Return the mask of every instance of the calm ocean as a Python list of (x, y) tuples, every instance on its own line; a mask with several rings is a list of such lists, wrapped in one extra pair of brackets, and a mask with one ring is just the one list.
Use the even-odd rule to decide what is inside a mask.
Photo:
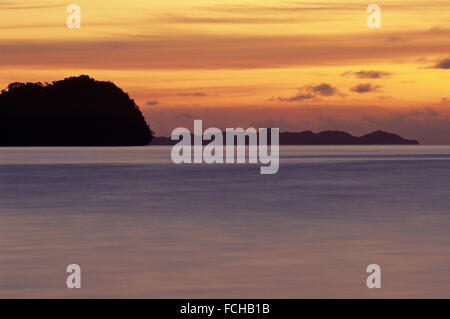
[[(210, 298), (399, 297), (405, 298), (432, 297), (450, 298), (450, 146), (282, 146), (280, 150), (280, 169), (276, 175), (259, 175), (259, 165), (243, 165), (171, 164), (169, 147), (146, 147), (70, 148), (0, 148), (0, 297), (62, 297)], [(373, 263), (381, 265), (383, 288), (371, 290), (366, 287), (366, 266)], [(82, 270), (82, 288), (70, 290), (66, 287), (66, 265), (78, 263)]]

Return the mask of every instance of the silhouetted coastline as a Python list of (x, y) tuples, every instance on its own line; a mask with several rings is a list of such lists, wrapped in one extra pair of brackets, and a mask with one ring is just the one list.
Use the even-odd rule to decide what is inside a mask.
[[(405, 139), (399, 135), (378, 130), (369, 134), (357, 137), (342, 131), (325, 131), (318, 133), (314, 133), (310, 131), (296, 132), (281, 132), (279, 136), (279, 144), (282, 145), (417, 145), (420, 143), (416, 140)], [(155, 137), (150, 145), (173, 145), (179, 142), (177, 141), (173, 141), (168, 137)], [(211, 141), (203, 141), (204, 146)], [(223, 134), (223, 139), (225, 144), (225, 134)], [(195, 139), (191, 138), (192, 142)]]
[(148, 145), (152, 140), (153, 134), (138, 107), (132, 99), (112, 82), (97, 81), (86, 75), (72, 77), (50, 83), (11, 83), (0, 95), (0, 146), (121, 146)]

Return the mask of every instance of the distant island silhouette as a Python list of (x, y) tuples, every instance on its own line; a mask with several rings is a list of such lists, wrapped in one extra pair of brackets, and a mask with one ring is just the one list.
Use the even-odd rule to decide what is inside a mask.
[[(342, 131), (325, 131), (318, 133), (314, 133), (310, 131), (296, 132), (280, 132), (279, 139), (279, 144), (282, 145), (417, 145), (420, 143), (416, 140), (411, 140), (405, 139), (398, 135), (378, 130), (372, 133), (357, 137)], [(173, 145), (179, 142), (177, 141), (173, 141), (168, 137), (154, 137), (151, 145)], [(203, 141), (204, 146), (211, 141)], [(225, 142), (225, 134), (223, 134), (224, 140)], [(191, 138), (191, 142), (195, 139)]]
[(152, 140), (153, 134), (138, 107), (132, 99), (112, 82), (97, 81), (86, 75), (82, 75), (50, 83), (11, 83), (0, 95), (0, 146), (117, 146), (148, 145)]

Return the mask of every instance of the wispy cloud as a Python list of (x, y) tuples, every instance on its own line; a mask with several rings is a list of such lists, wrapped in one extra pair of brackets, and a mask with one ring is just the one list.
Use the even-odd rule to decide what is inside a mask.
[(168, 16), (164, 16), (157, 19), (158, 22), (166, 23), (195, 24), (282, 24), (297, 23), (306, 19), (299, 20), (299, 18), (275, 17), (238, 17), (234, 16), (224, 17), (223, 16), (217, 17), (191, 16), (175, 15)]
[(450, 58), (448, 57), (446, 58), (445, 58), (441, 61), (437, 63), (434, 67), (434, 68), (443, 69), (450, 69)]
[(148, 101), (145, 103), (147, 106), (151, 106), (159, 104), (159, 102), (155, 100), (151, 100), (153, 101)]
[(439, 116), (439, 112), (434, 109), (430, 107), (426, 107), (420, 110), (414, 109), (409, 112), (409, 115), (413, 116), (424, 117), (435, 117)]
[(28, 1), (28, 4), (20, 4), (14, 3), (10, 1), (0, 1), (0, 10), (23, 10), (42, 9), (55, 8), (68, 6), (64, 4), (46, 4), (40, 1)]
[(389, 77), (392, 73), (384, 71), (364, 70), (363, 70), (355, 72), (353, 71), (348, 71), (341, 74), (341, 76), (354, 76), (361, 79), (377, 79)]
[(378, 85), (374, 85), (369, 83), (364, 83), (366, 84), (359, 84), (354, 87), (350, 88), (350, 92), (351, 91), (362, 94), (362, 93), (375, 92), (379, 92), (382, 86)]
[(202, 92), (182, 92), (177, 94), (178, 96), (187, 97), (203, 97), (207, 96), (207, 94)]
[[(236, 13), (249, 12), (252, 14), (271, 13), (282, 12), (280, 13), (291, 12), (295, 13), (302, 12), (314, 12), (321, 11), (334, 13), (338, 11), (360, 11), (362, 7), (360, 2), (343, 1), (337, 2), (327, 1), (329, 2), (313, 2), (297, 1), (295, 2), (285, 2), (285, 4), (279, 5), (265, 5), (243, 4), (223, 4), (207, 6), (196, 6), (194, 9), (212, 12), (225, 13)], [(420, 1), (422, 2), (406, 3), (397, 2), (383, 4), (383, 8), (388, 8), (392, 10), (401, 10), (427, 8), (433, 5), (438, 5), (444, 8), (450, 7), (450, 4), (439, 1)]]
[(332, 96), (337, 94), (337, 89), (331, 85), (327, 83), (323, 83), (318, 85), (310, 85), (301, 87), (296, 95), (291, 97), (282, 97), (272, 98), (271, 101), (275, 101), (276, 100), (282, 102), (293, 102), (307, 100), (317, 99), (321, 97), (325, 97)]
[(450, 30), (438, 32), (426, 32), (404, 33), (404, 37), (411, 37), (411, 41), (401, 45), (381, 41), (386, 35), (372, 35), (369, 40), (365, 34), (357, 35), (342, 35), (254, 36), (179, 34), (171, 36), (145, 36), (121, 38), (101, 41), (25, 40), (0, 40), (0, 66), (29, 65), (53, 68), (66, 67), (108, 69), (114, 68), (125, 69), (240, 69), (271, 68), (310, 65), (341, 65), (369, 60), (373, 61), (408, 57), (441, 55), (450, 51)]

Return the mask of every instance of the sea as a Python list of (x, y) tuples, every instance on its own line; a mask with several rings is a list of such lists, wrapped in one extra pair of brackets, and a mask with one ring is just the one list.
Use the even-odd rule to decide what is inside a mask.
[[(173, 164), (170, 156), (171, 146), (122, 147), (58, 147), (0, 148), (0, 298), (450, 298), (450, 146), (406, 146), (280, 146), (280, 170), (274, 175), (260, 175), (260, 164)], [(75, 263), (81, 267), (81, 289), (70, 289), (66, 286), (67, 266)], [(381, 270), (381, 288), (368, 288), (367, 265), (378, 264)]]

